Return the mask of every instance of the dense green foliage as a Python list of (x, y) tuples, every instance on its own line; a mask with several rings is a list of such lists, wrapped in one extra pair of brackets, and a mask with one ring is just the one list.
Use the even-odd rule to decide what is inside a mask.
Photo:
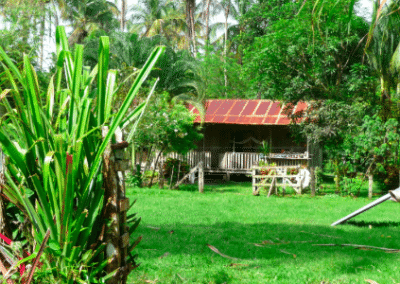
[[(16, 158), (10, 159), (21, 167), (11, 166), (9, 192), (27, 189), (26, 195), (13, 200), (34, 209), (33, 200), (40, 191), (41, 182), (53, 190), (58, 182), (68, 190), (73, 190), (61, 182), (64, 166), (57, 168), (54, 164), (65, 165), (66, 153), (78, 153), (80, 158), (73, 167), (78, 173), (71, 178), (86, 189), (76, 196), (78, 210), (94, 196), (98, 206), (89, 213), (99, 210), (101, 196), (86, 195), (91, 178), (97, 179), (91, 186), (100, 186), (100, 179), (94, 171), (95, 153), (100, 146), (99, 133), (99, 128), (106, 123), (122, 119), (129, 141), (135, 141), (133, 154), (140, 152), (145, 160), (171, 152), (183, 154), (194, 148), (194, 141), (201, 139), (198, 128), (193, 127), (193, 116), (188, 113), (185, 103), (190, 102), (201, 110), (205, 99), (268, 99), (289, 102), (308, 101), (312, 106), (301, 115), (306, 118), (291, 127), (299, 140), (322, 144), (327, 168), (336, 175), (336, 192), (357, 195), (368, 174), (373, 174), (387, 190), (398, 186), (400, 130), (400, 34), (399, 0), (389, 2), (374, 0), (371, 18), (358, 15), (356, 0), (321, 0), (299, 1), (268, 0), (188, 0), (182, 1), (140, 0), (137, 6), (127, 6), (127, 1), (79, 0), (0, 0), (0, 15), (3, 25), (0, 30), (2, 54), (0, 58), (0, 93), (3, 103), (0, 107), (1, 114), (6, 110), (9, 115), (2, 117), (3, 141)], [(39, 208), (28, 214), (33, 225), (36, 214), (43, 214), (35, 241), (42, 242), (46, 227), (52, 228), (50, 243), (58, 241), (61, 249), (64, 227), (51, 224), (52, 211), (39, 202)], [(136, 99), (125, 105), (132, 94), (130, 86), (140, 79), (154, 48), (164, 45), (165, 50), (151, 70), (147, 70), (149, 79), (137, 93)], [(62, 20), (72, 26), (68, 39), (56, 37), (57, 51), (51, 55), (45, 52), (46, 41)], [(141, 110), (149, 102), (144, 116), (138, 114), (123, 118), (115, 116), (123, 107)], [(147, 162), (143, 178), (139, 170), (133, 177), (139, 185), (151, 172)], [(230, 282), (223, 270), (215, 272), (215, 282)], [(74, 211), (72, 219), (93, 224), (81, 216), (82, 211)], [(111, 106), (109, 97), (103, 95), (111, 91), (115, 99)], [(103, 49), (106, 36), (111, 43), (109, 49)], [(115, 81), (118, 76), (124, 83), (117, 88)], [(19, 141), (16, 148), (8, 141)], [(70, 243), (64, 254), (72, 252)], [(217, 20), (212, 17), (219, 13), (223, 16)], [(156, 164), (151, 175), (155, 176)], [(46, 147), (44, 141), (50, 141)]]
[[(101, 241), (102, 227), (108, 225), (103, 218), (103, 178), (101, 174), (102, 155), (118, 127), (124, 128), (126, 121), (139, 116), (146, 104), (143, 104), (128, 113), (129, 108), (139, 89), (164, 49), (159, 48), (154, 51), (132, 85), (118, 111), (114, 112), (111, 107), (117, 87), (116, 72), (108, 69), (109, 49), (109, 41), (107, 37), (100, 37), (98, 65), (92, 70), (83, 66), (83, 45), (76, 45), (74, 55), (70, 51), (63, 27), (58, 27), (56, 36), (57, 40), (57, 72), (45, 87), (39, 85), (33, 68), (27, 56), (23, 58), (23, 68), (20, 72), (17, 67), (0, 47), (0, 55), (7, 78), (13, 88), (0, 90), (2, 96), (10, 93), (12, 104), (6, 99), (3, 103), (7, 112), (2, 117), (0, 132), (0, 144), (9, 161), (5, 174), (7, 182), (2, 188), (4, 196), (20, 209), (25, 219), (23, 237), (28, 241), (25, 248), (33, 254), (24, 261), (30, 260), (38, 254), (39, 246), (49, 233), (48, 246), (44, 248), (43, 266), (39, 273), (35, 274), (35, 283), (72, 283), (86, 281), (93, 283), (102, 283), (113, 274), (105, 275), (103, 268), (107, 265), (109, 255), (105, 255), (105, 244)], [(42, 92), (46, 92), (44, 100), (38, 100)], [(108, 126), (108, 132), (103, 133), (103, 126)]]

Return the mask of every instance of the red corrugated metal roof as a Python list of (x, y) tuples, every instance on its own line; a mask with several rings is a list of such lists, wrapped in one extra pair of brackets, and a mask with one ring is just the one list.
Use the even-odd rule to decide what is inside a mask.
[[(279, 101), (263, 100), (223, 100), (219, 99), (217, 100), (207, 100), (205, 103), (205, 107), (206, 113), (204, 122), (207, 123), (242, 124), (265, 125), (287, 125), (291, 122), (287, 115), (284, 113), (283, 109), (288, 108), (290, 113), (300, 113), (305, 110), (309, 105), (305, 102), (299, 102), (296, 106), (290, 105), (282, 105)], [(195, 114), (199, 114), (198, 110), (190, 104), (188, 109)], [(200, 122), (201, 120), (199, 116), (197, 116), (194, 122)]]

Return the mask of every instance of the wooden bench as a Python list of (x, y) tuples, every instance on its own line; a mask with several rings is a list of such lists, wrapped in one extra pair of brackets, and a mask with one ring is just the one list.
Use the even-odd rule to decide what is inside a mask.
[[(308, 186), (309, 180), (309, 173), (307, 169), (304, 169), (299, 166), (266, 166), (262, 167), (258, 166), (254, 166), (252, 169), (252, 183), (253, 195), (259, 195), (260, 188), (269, 186), (268, 198), (273, 192), (277, 193), (277, 186), (283, 186), (284, 190), (288, 186), (292, 187), (296, 192), (296, 193), (301, 194), (304, 187)], [(288, 174), (288, 170), (292, 170), (292, 169), (298, 172), (295, 174)]]

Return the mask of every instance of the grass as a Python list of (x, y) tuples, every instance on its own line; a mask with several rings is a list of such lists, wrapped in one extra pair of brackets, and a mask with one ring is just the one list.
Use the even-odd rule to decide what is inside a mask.
[[(308, 195), (267, 198), (265, 194), (258, 197), (251, 195), (251, 183), (232, 183), (216, 185), (206, 185), (204, 194), (199, 194), (194, 186), (184, 186), (179, 190), (171, 190), (154, 188), (128, 188), (129, 198), (138, 200), (132, 210), (142, 217), (142, 222), (135, 234), (143, 235), (143, 240), (135, 251), (139, 256), (140, 267), (131, 273), (128, 283), (326, 283), (365, 283), (369, 279), (381, 283), (400, 283), (400, 254), (376, 250), (357, 249), (350, 247), (341, 247), (313, 246), (313, 244), (357, 244), (400, 249), (400, 224), (399, 205), (393, 202), (386, 202), (353, 219), (345, 225), (330, 227), (331, 223), (371, 202), (365, 198), (340, 197), (332, 194), (312, 198)], [(223, 254), (236, 259), (226, 258), (212, 251), (206, 244), (214, 246)]]

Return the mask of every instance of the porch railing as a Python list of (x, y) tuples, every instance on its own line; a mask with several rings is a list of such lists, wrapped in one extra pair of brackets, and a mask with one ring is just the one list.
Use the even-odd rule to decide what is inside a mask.
[[(299, 166), (306, 163), (309, 158), (305, 148), (298, 147), (297, 152), (292, 152), (294, 147), (291, 147), (289, 151), (282, 153), (284, 149), (280, 148), (281, 149), (278, 153), (278, 149), (273, 149), (272, 153), (267, 157), (256, 151), (252, 152), (249, 151), (245, 152), (231, 152), (231, 149), (225, 148), (206, 148), (204, 152), (199, 149), (190, 152), (185, 155), (174, 153), (170, 153), (162, 157), (164, 161), (168, 158), (180, 159), (188, 163), (191, 168), (196, 166), (201, 161), (204, 159), (204, 170), (217, 170), (235, 172), (246, 171), (251, 172), (252, 167), (259, 165), (260, 160), (265, 160), (268, 158), (269, 162), (274, 162), (278, 166)], [(151, 161), (151, 167), (154, 167), (155, 157)], [(154, 156), (158, 156), (156, 152)]]

